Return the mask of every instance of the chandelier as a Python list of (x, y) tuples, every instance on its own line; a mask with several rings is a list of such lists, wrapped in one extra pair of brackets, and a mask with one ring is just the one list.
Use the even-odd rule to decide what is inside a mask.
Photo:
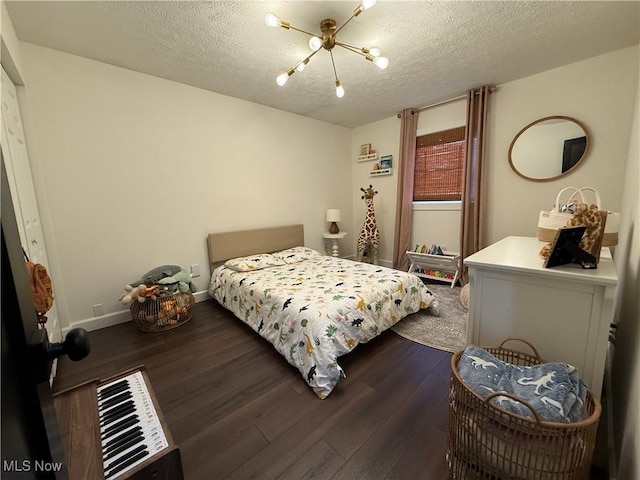
[(310, 36), (309, 47), (313, 52), (276, 78), (276, 82), (279, 86), (283, 86), (291, 75), (297, 72), (302, 72), (313, 56), (323, 47), (330, 54), (335, 78), (336, 96), (342, 98), (345, 92), (338, 77), (332, 51), (336, 45), (354, 53), (361, 55), (366, 59), (372, 62), (382, 69), (386, 69), (390, 61), (385, 57), (380, 56), (380, 49), (375, 47), (369, 48), (354, 46), (337, 40), (336, 36), (350, 21), (375, 4), (377, 0), (362, 0), (362, 3), (355, 8), (351, 17), (339, 27), (334, 19), (325, 19), (320, 22), (321, 35), (314, 34), (293, 26), (288, 22), (282, 20), (271, 13), (265, 14), (265, 24), (269, 26), (295, 30)]

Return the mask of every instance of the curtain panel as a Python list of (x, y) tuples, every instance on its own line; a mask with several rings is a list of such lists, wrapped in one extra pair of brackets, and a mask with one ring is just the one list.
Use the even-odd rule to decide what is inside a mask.
[(405, 252), (410, 249), (413, 208), (413, 193), (417, 126), (419, 113), (417, 108), (404, 109), (399, 115), (401, 119), (400, 156), (398, 164), (398, 181), (396, 211), (393, 251), (393, 267), (399, 270), (407, 271), (409, 266), (409, 260)]
[[(465, 138), (466, 150), (463, 174), (460, 234), (460, 254), (462, 260), (484, 247), (485, 226), (484, 179), (484, 173), (485, 141), (487, 124), (486, 120), (489, 103), (489, 95), (496, 88), (492, 86), (484, 86), (479, 89), (468, 91), (467, 114), (467, 125)], [(468, 283), (468, 275), (467, 266), (462, 265), (462, 284)]]

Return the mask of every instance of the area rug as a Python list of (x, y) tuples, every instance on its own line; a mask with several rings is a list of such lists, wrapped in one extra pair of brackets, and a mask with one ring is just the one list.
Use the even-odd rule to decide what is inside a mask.
[(421, 311), (404, 318), (391, 328), (396, 334), (413, 341), (434, 348), (450, 352), (454, 352), (466, 348), (467, 328), (467, 312), (460, 300), (460, 287), (452, 288), (448, 285), (438, 284), (426, 284), (427, 288), (431, 291), (438, 301), (438, 316), (429, 309)]

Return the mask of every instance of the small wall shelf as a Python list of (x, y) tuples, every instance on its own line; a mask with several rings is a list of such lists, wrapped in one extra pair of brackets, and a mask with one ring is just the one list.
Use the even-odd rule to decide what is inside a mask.
[(374, 170), (370, 171), (370, 176), (374, 176), (391, 175), (392, 173), (392, 168), (385, 168), (387, 169), (382, 169)]
[(363, 162), (377, 160), (378, 158), (378, 154), (377, 152), (371, 154), (358, 156), (357, 159), (358, 162)]

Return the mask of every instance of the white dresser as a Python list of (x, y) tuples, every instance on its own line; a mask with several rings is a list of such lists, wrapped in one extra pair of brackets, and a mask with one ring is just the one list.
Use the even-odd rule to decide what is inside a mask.
[[(586, 270), (575, 264), (544, 269), (539, 252), (544, 243), (529, 237), (508, 237), (468, 257), (463, 262), (469, 267), (470, 289), (469, 316), (467, 336), (468, 342), (481, 346), (496, 346), (507, 337), (523, 338), (534, 345), (542, 358), (548, 361), (562, 361), (577, 367), (581, 377), (587, 384), (593, 396), (599, 399), (601, 394), (610, 325), (613, 320), (613, 305), (617, 280), (617, 274), (608, 248), (603, 248), (597, 270)], [(505, 347), (527, 352), (529, 347), (519, 342), (509, 342)]]

